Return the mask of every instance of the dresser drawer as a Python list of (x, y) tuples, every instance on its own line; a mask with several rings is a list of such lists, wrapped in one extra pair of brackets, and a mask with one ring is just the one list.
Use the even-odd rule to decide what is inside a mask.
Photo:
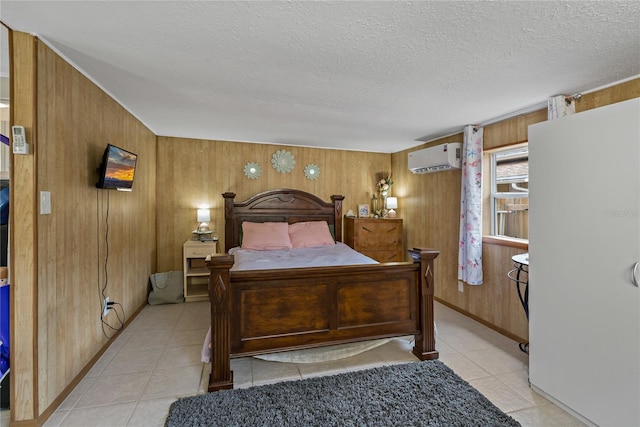
[(403, 226), (402, 219), (388, 219), (356, 218), (346, 217), (343, 237), (345, 244), (379, 262), (399, 262), (404, 261)]
[(402, 237), (402, 227), (401, 223), (393, 222), (388, 222), (384, 220), (378, 220), (357, 224), (354, 230), (357, 243), (357, 249), (361, 251), (366, 250), (396, 250), (401, 243)]
[(215, 253), (215, 244), (203, 244), (200, 246), (184, 246), (184, 258), (204, 258), (208, 255)]

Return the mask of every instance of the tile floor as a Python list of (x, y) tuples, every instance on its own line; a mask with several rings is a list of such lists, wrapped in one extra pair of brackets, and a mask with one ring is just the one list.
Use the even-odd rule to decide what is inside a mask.
[[(163, 426), (170, 404), (179, 397), (204, 393), (208, 379), (209, 365), (200, 363), (201, 344), (208, 328), (209, 306), (207, 302), (146, 307), (111, 345), (98, 362), (43, 426)], [(527, 380), (528, 356), (519, 350), (517, 343), (474, 321), (436, 302), (437, 345), (441, 360), (491, 400), (496, 406), (516, 419), (524, 426), (583, 426), (581, 422), (530, 389)], [(368, 368), (388, 364), (418, 361), (410, 352), (410, 343), (397, 339), (356, 356), (336, 361), (310, 364), (271, 362), (250, 358), (232, 359), (236, 388)], [(2, 411), (2, 426), (8, 425), (8, 411)]]

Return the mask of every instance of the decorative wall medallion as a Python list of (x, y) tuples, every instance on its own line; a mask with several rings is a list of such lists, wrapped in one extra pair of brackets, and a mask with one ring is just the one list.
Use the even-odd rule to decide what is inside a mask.
[(320, 173), (319, 167), (315, 164), (307, 164), (304, 169), (304, 173), (307, 179), (311, 180), (315, 180), (319, 177)]
[(244, 173), (247, 178), (252, 179), (256, 179), (261, 176), (262, 171), (260, 165), (254, 162), (248, 162), (244, 167)]
[(277, 151), (273, 154), (271, 162), (274, 169), (281, 173), (289, 173), (293, 168), (295, 164), (295, 159), (291, 152), (283, 149)]

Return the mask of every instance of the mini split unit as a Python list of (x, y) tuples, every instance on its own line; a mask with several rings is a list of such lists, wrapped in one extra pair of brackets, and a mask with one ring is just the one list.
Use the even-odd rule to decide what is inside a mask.
[(408, 166), (411, 172), (415, 174), (420, 174), (461, 168), (462, 143), (448, 143), (439, 145), (408, 153)]

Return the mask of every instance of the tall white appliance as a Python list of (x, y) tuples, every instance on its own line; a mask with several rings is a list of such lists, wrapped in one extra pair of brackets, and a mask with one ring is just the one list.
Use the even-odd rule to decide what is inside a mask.
[(530, 345), (529, 374), (532, 387), (594, 425), (619, 427), (640, 426), (640, 270), (640, 259), (640, 97), (569, 116), (529, 126), (530, 204), (529, 275)]

